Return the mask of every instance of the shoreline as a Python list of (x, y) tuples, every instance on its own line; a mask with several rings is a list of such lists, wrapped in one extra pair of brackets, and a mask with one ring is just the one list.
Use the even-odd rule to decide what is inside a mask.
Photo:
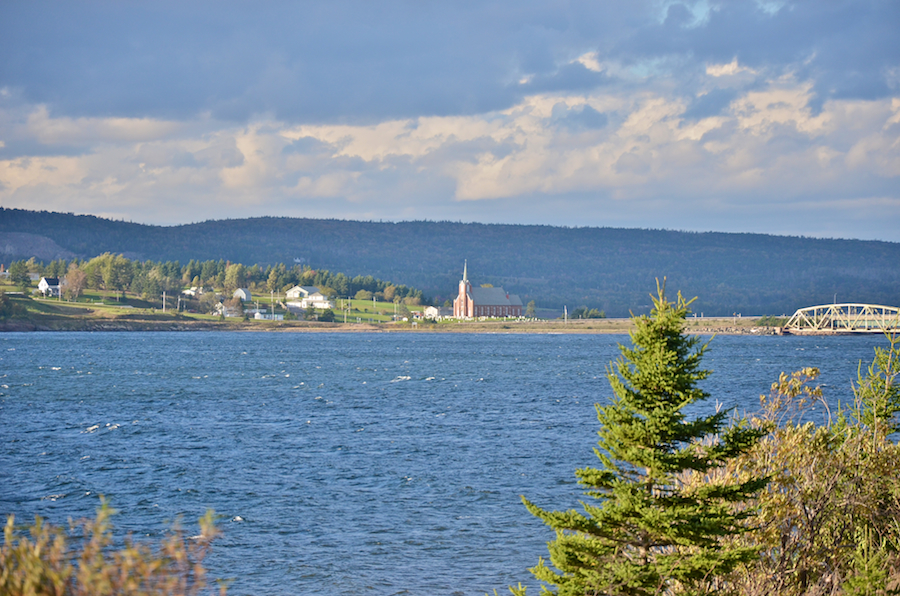
[[(188, 317), (174, 315), (163, 320), (159, 318), (77, 317), (10, 319), (0, 322), (0, 332), (173, 332), (222, 331), (241, 332), (319, 333), (323, 332), (344, 333), (467, 333), (493, 334), (628, 334), (634, 327), (631, 319), (598, 319), (562, 321), (558, 320), (503, 321), (472, 321), (452, 323), (329, 323), (309, 321), (227, 321), (199, 320)], [(754, 325), (752, 319), (719, 318), (687, 319), (685, 332), (698, 335), (778, 335), (780, 328)]]

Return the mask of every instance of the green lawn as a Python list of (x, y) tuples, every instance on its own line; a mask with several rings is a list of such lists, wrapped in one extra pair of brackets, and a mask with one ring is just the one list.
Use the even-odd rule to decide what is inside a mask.
[[(337, 322), (344, 322), (344, 310), (348, 309), (346, 319), (348, 323), (362, 319), (358, 322), (370, 322), (383, 323), (393, 321), (395, 312), (399, 321), (400, 315), (400, 305), (395, 305), (390, 302), (375, 302), (373, 306), (373, 300), (334, 299), (335, 306), (334, 311)], [(407, 306), (411, 313), (422, 313), (425, 306)]]

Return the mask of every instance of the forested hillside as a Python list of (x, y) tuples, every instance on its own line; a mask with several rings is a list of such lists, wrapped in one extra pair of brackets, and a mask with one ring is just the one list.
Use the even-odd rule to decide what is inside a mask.
[(0, 263), (33, 256), (47, 261), (57, 258), (90, 258), (105, 252), (120, 253), (130, 258), (160, 261), (220, 260), (260, 265), (297, 262), (350, 275), (367, 275), (415, 287), (441, 302), (453, 296), (466, 258), (471, 281), (499, 285), (544, 308), (588, 306), (615, 316), (648, 311), (655, 277), (668, 277), (668, 287), (699, 298), (694, 309), (707, 315), (788, 314), (801, 307), (837, 301), (900, 305), (900, 243), (802, 238), (754, 234), (692, 233), (662, 230), (471, 224), (427, 221), (392, 223), (286, 218), (262, 218), (212, 221), (170, 227), (152, 226), (69, 214), (0, 209)]

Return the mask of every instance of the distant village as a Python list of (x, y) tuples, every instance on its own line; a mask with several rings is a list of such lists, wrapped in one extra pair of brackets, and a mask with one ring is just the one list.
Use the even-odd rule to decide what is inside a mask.
[[(275, 313), (275, 293), (262, 297), (262, 305), (269, 298), (269, 309), (260, 305), (260, 295), (255, 297), (249, 288), (237, 288), (230, 297), (201, 286), (194, 286), (180, 291), (176, 308), (180, 308), (180, 300), (199, 300), (205, 295), (214, 294), (214, 300), (210, 314), (230, 318), (252, 318), (258, 320), (284, 320), (286, 313), (298, 317), (307, 317), (310, 312), (321, 312), (325, 320), (334, 320), (335, 298), (317, 286), (307, 285), (295, 285), (279, 296), (277, 304), (285, 312)], [(456, 296), (449, 307), (446, 301), (444, 306), (425, 306), (423, 310), (409, 311), (409, 316), (400, 319), (431, 319), (437, 321), (447, 319), (464, 320), (506, 318), (520, 318), (524, 316), (523, 303), (518, 295), (509, 293), (501, 287), (485, 286), (474, 286), (468, 277), (468, 267), (465, 261)], [(33, 292), (47, 298), (61, 298), (66, 290), (66, 278), (31, 275), (31, 282), (37, 282), (37, 288)], [(9, 278), (9, 273), (0, 265), (0, 277)], [(167, 298), (163, 295), (163, 310)], [(533, 312), (533, 302), (529, 307)]]

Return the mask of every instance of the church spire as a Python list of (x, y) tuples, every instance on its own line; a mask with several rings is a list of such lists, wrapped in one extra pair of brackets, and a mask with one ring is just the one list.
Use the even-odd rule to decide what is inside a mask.
[(466, 282), (468, 281), (467, 276), (467, 258), (464, 262), (464, 266), (463, 281)]

